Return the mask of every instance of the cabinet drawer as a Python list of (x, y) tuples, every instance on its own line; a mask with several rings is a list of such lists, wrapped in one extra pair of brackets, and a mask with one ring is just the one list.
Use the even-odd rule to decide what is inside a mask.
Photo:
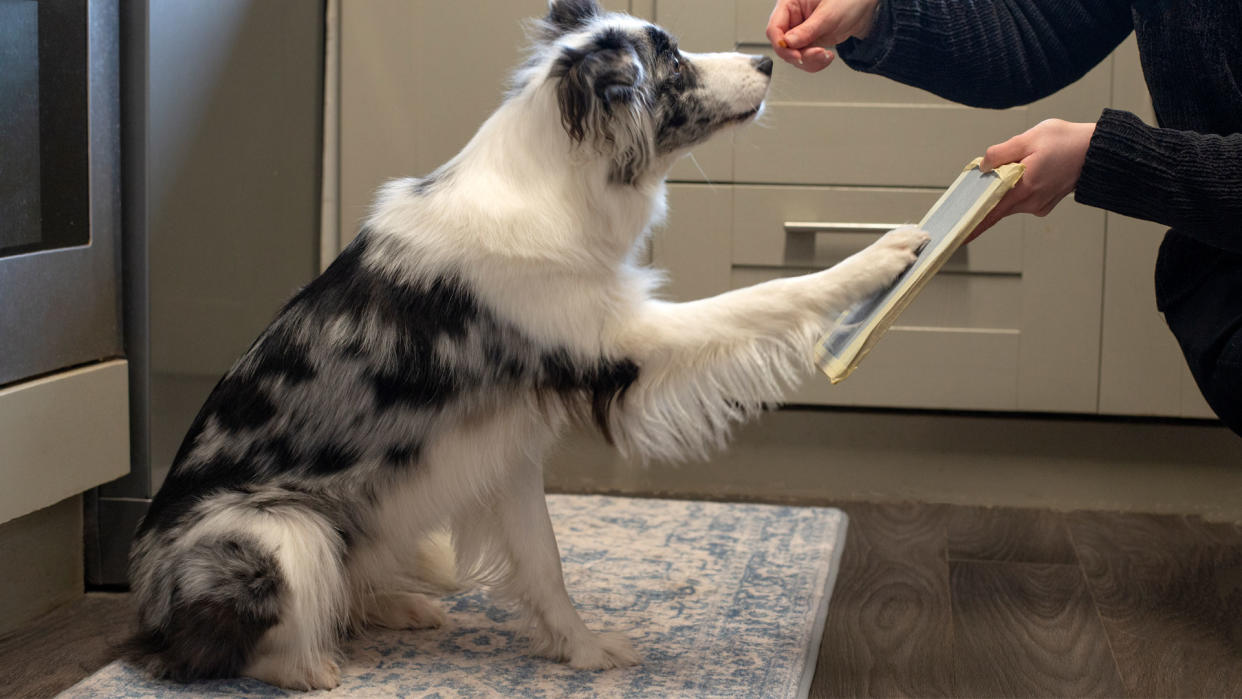
[[(981, 275), (941, 273), (935, 276), (898, 318), (898, 327), (910, 327), (926, 329), (946, 329), (956, 332), (976, 330), (993, 331), (1015, 331), (1020, 323), (1022, 307), (1021, 279), (1019, 275)], [(815, 272), (822, 268), (771, 268), (733, 265), (730, 276), (731, 288), (742, 288), (774, 279)]]
[[(819, 375), (807, 381), (790, 402), (815, 404), (893, 406), (945, 409), (1016, 409), (1023, 303), (1021, 225), (1015, 218), (957, 253), (900, 316), (896, 325), (849, 381), (833, 386)], [(820, 187), (738, 186), (734, 188), (733, 242), (730, 287), (739, 288), (781, 277), (802, 274), (829, 267), (874, 241), (883, 231), (860, 233), (857, 229), (877, 224), (883, 229), (908, 222), (917, 222), (940, 195), (941, 190)]]
[(819, 374), (809, 377), (787, 402), (793, 404), (918, 408), (922, 409), (1013, 410), (1019, 406), (1019, 363), (1021, 334), (1017, 329), (1001, 330), (926, 328), (897, 326), (891, 329), (848, 380), (835, 385)]
[[(881, 235), (882, 231), (860, 233), (852, 224), (892, 226), (918, 222), (943, 193), (942, 189), (779, 186), (738, 186), (734, 188), (734, 213), (732, 260), (734, 264), (771, 267), (826, 267), (861, 249)], [(1021, 221), (1016, 217), (1000, 223), (978, 240), (960, 249), (946, 264), (944, 271), (950, 273), (1017, 274), (1022, 268)]]

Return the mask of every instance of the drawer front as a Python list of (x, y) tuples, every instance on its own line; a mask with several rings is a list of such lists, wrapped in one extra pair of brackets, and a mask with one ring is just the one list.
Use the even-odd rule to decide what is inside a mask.
[[(735, 217), (732, 260), (734, 264), (770, 267), (827, 267), (858, 251), (881, 235), (882, 231), (859, 232), (877, 224), (887, 228), (919, 222), (944, 191), (939, 189), (782, 186), (734, 186)], [(970, 245), (962, 248), (947, 262), (944, 271), (950, 273), (1018, 274), (1022, 270), (1021, 219), (1010, 218)]]
[[(799, 403), (935, 408), (1016, 409), (1022, 314), (1021, 225), (1015, 218), (973, 245), (962, 248), (928, 284), (899, 318), (896, 326), (849, 380), (834, 387), (818, 375), (790, 400)], [(827, 268), (874, 241), (882, 232), (856, 232), (869, 226), (884, 228), (919, 220), (940, 195), (940, 190), (819, 187), (739, 186), (734, 187), (731, 289)]]
[(768, 106), (761, 125), (740, 128), (735, 135), (734, 176), (738, 182), (844, 185), (938, 186), (991, 146), (1025, 130), (1028, 116), (1020, 109), (992, 113), (955, 106), (869, 105), (834, 103), (782, 103), (772, 101)]
[(1021, 335), (1018, 330), (983, 330), (931, 328), (895, 326), (847, 381), (834, 385), (821, 375), (812, 376), (786, 401), (791, 404), (939, 409), (1013, 411), (1019, 406), (1019, 364)]
[(651, 248), (653, 266), (667, 271), (669, 276), (659, 295), (667, 300), (688, 301), (715, 295), (729, 290), (732, 262), (733, 216), (733, 187), (695, 184), (669, 184), (669, 208), (665, 224), (654, 232)]

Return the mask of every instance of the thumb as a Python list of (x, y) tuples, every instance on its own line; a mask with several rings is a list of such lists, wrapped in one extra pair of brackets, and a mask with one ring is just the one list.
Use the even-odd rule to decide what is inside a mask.
[(1002, 143), (991, 146), (986, 151), (980, 166), (982, 172), (989, 172), (1002, 165), (1019, 161), (1030, 153), (1024, 133)]
[(821, 2), (811, 15), (803, 22), (785, 34), (785, 40), (789, 48), (800, 48), (821, 43), (821, 39), (828, 39), (828, 45), (834, 44), (832, 35), (840, 23), (840, 18), (834, 15), (830, 11), (831, 2)]

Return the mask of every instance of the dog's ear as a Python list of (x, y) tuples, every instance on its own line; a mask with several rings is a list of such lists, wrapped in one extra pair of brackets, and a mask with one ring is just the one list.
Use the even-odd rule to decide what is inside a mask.
[(618, 107), (632, 103), (638, 96), (638, 84), (641, 73), (638, 57), (632, 44), (620, 34), (609, 33), (596, 38), (583, 49), (566, 49), (554, 65), (552, 75), (559, 79), (558, 96), (562, 120), (568, 134), (576, 141), (583, 141), (591, 130), (597, 128), (596, 137), (608, 137), (603, 130), (604, 122)]
[(633, 184), (647, 168), (653, 156), (653, 143), (644, 114), (645, 94), (643, 83), (643, 69), (635, 46), (621, 31), (606, 31), (596, 36), (582, 48), (565, 48), (553, 66), (551, 77), (557, 80), (557, 95), (561, 120), (567, 134), (576, 143), (588, 142), (611, 161), (610, 180), (617, 183)]
[(601, 13), (601, 9), (596, 0), (549, 0), (549, 10), (545, 22), (555, 35), (561, 35), (575, 30), (583, 26)]

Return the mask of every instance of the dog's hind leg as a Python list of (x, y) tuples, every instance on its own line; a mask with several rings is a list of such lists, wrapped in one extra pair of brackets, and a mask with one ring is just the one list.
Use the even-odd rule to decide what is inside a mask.
[(347, 586), (343, 562), (343, 548), (340, 536), (324, 518), (306, 509), (279, 508), (271, 511), (251, 515), (252, 529), (273, 550), (281, 569), (287, 593), (278, 624), (269, 629), (259, 641), (253, 658), (241, 673), (281, 687), (306, 690), (333, 688), (339, 684), (339, 668), (336, 656), (338, 642), (348, 614)]
[(421, 629), (438, 628), (444, 624), (446, 616), (443, 610), (433, 601), (421, 593), (401, 591), (387, 591), (373, 594), (367, 602), (364, 621), (369, 625), (391, 629)]
[[(436, 603), (422, 593), (435, 589), (410, 575), (410, 563), (404, 555), (408, 542), (379, 539), (352, 553), (349, 573), (351, 577), (351, 629), (357, 632), (368, 626), (392, 629), (414, 629), (435, 628), (444, 624), (445, 614)], [(416, 553), (408, 558), (418, 558)]]
[(545, 500), (541, 467), (537, 462), (526, 461), (515, 468), (504, 487), (498, 488), (488, 535), (500, 549), (499, 553), (506, 559), (501, 577), (493, 586), (493, 591), (499, 598), (517, 603), (528, 618), (535, 653), (566, 662), (572, 667), (582, 669), (604, 669), (638, 664), (640, 659), (627, 639), (616, 633), (596, 634), (588, 629), (576, 611), (564, 585), (560, 556)]

